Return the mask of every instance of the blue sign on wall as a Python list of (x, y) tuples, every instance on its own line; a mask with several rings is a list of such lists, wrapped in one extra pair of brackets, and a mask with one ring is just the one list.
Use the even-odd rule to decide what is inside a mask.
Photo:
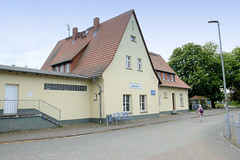
[(151, 95), (155, 95), (156, 93), (156, 91), (155, 90), (151, 90)]

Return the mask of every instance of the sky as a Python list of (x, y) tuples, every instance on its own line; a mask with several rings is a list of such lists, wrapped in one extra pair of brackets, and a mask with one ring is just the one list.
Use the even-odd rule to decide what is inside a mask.
[(170, 57), (174, 49), (188, 43), (192, 43), (203, 45), (207, 42), (211, 41), (219, 45), (218, 29), (216, 24), (212, 24), (206, 23), (210, 20), (218, 20), (220, 23), (220, 27), (223, 51), (227, 52), (231, 52), (235, 47), (240, 46), (240, 0), (20, 0), (0, 0), (0, 64), (5, 65), (13, 65), (21, 67), (26, 67), (40, 69), (43, 64), (59, 40), (66, 38), (68, 35), (67, 24), (69, 24), (72, 32), (72, 27), (78, 27), (79, 31), (83, 31), (93, 25), (93, 18), (100, 17), (100, 23), (125, 12), (131, 9), (134, 9), (147, 46), (148, 50), (161, 55), (167, 62)]

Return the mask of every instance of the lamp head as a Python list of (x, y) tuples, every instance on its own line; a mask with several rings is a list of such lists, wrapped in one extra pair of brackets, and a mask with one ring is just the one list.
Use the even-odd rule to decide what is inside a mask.
[(208, 21), (208, 23), (220, 23), (216, 20), (211, 20), (213, 21)]

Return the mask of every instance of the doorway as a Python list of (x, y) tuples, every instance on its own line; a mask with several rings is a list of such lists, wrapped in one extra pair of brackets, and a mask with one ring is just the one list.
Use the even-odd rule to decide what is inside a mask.
[(172, 98), (173, 110), (176, 110), (175, 101), (175, 93), (172, 93)]
[(5, 85), (5, 96), (4, 111), (3, 113), (9, 115), (13, 114), (17, 114), (18, 103), (17, 99), (18, 101), (18, 85)]

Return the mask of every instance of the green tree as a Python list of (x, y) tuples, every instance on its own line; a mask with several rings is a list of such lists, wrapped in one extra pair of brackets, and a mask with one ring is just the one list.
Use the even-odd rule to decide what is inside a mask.
[(228, 59), (227, 63), (231, 66), (230, 70), (228, 74), (230, 74), (229, 79), (230, 84), (229, 84), (231, 92), (231, 96), (230, 99), (233, 100), (234, 100), (240, 103), (240, 47), (235, 47), (231, 53), (231, 57), (225, 58)]
[(221, 61), (217, 58), (216, 54), (218, 46), (212, 42), (208, 42), (203, 46), (192, 43), (189, 43), (175, 49), (169, 59), (169, 64), (172, 68), (184, 82), (188, 84), (193, 89), (189, 94), (190, 97), (196, 95), (201, 95), (209, 97), (211, 100), (213, 106), (214, 102), (218, 100), (222, 100), (223, 94), (221, 90), (222, 86)]

